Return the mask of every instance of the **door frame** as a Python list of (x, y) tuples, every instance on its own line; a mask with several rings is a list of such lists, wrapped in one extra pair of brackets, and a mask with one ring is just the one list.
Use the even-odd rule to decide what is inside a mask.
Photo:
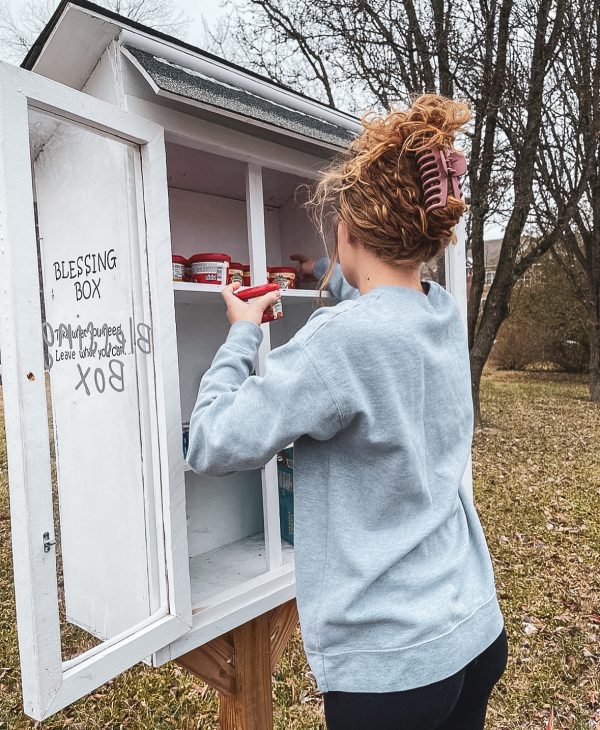
[[(79, 91), (5, 63), (0, 64), (0, 213), (0, 277), (3, 390), (9, 471), (12, 537), (17, 618), (25, 713), (41, 721), (186, 633), (192, 624), (185, 507), (185, 488), (182, 464), (177, 349), (170, 260), (171, 256), (164, 134), (160, 126)], [(140, 191), (144, 197), (147, 267), (153, 320), (155, 396), (158, 450), (157, 521), (164, 540), (161, 588), (165, 603), (144, 622), (65, 663), (61, 654), (55, 550), (45, 551), (43, 533), (54, 535), (50, 460), (38, 272), (29, 135), (28, 109), (39, 110), (140, 148), (141, 170)]]

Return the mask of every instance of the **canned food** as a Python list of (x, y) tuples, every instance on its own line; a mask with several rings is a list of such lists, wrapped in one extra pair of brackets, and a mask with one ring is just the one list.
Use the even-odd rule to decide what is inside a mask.
[(228, 283), (232, 283), (239, 282), (240, 284), (244, 284), (244, 272), (242, 264), (238, 263), (231, 262), (229, 265), (228, 276)]
[(296, 270), (292, 267), (285, 267), (268, 267), (268, 278), (269, 282), (278, 284), (283, 289), (290, 289), (295, 288)]
[[(244, 289), (239, 289), (234, 292), (240, 300), (246, 301), (253, 298), (262, 296), (266, 293), (280, 289), (279, 285), (275, 284), (265, 284), (260, 286)], [(278, 300), (272, 305), (266, 308), (261, 323), (269, 322), (283, 317), (283, 310), (281, 300)]]
[(188, 262), (186, 258), (180, 255), (172, 254), (172, 271), (173, 281), (184, 281), (186, 274), (186, 269)]
[(223, 285), (227, 283), (227, 273), (231, 257), (223, 253), (199, 253), (192, 256), (189, 261), (191, 266), (193, 281), (204, 284)]
[(243, 268), (243, 284), (246, 288), (251, 286), (251, 284), (250, 265), (249, 264), (245, 264), (242, 268)]

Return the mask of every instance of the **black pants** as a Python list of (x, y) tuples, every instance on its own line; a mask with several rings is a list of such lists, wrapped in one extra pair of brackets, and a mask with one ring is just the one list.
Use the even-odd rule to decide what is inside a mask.
[(429, 685), (405, 691), (382, 693), (359, 693), (332, 691), (323, 694), (325, 717), (328, 730), (484, 730), (488, 700), (493, 688), (506, 668), (508, 653), (506, 634), (504, 628), (497, 639), (485, 650), (458, 673), (448, 678)]

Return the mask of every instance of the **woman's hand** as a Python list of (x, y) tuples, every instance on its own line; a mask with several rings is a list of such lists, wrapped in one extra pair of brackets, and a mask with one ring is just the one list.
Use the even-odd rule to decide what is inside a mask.
[(301, 279), (310, 279), (314, 280), (316, 278), (313, 273), (314, 266), (316, 262), (316, 259), (300, 254), (292, 254), (289, 259), (298, 262), (298, 277)]
[(227, 305), (227, 317), (231, 325), (237, 321), (250, 321), (260, 326), (263, 315), (265, 309), (280, 299), (281, 295), (281, 290), (269, 292), (263, 296), (254, 298), (246, 302), (238, 298), (234, 293), (241, 285), (238, 281), (226, 286), (222, 291), (222, 295)]

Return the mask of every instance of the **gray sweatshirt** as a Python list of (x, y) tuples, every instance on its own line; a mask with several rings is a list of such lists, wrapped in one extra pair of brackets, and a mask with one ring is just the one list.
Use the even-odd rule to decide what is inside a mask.
[[(427, 294), (400, 286), (378, 286), (362, 296), (345, 281), (338, 266), (328, 288), (341, 303), (316, 310), (292, 340), (268, 354), (264, 376), (251, 375), (262, 335), (261, 327), (243, 320), (234, 324), (202, 380), (190, 424), (188, 462), (196, 472), (214, 476), (261, 467), (283, 447), (294, 441), (294, 517), (297, 603), (306, 655), (320, 691), (385, 692), (405, 690), (432, 683), (456, 673), (492, 643), (502, 629), (503, 620), (497, 600), (491, 561), (482, 528), (469, 491), (461, 484), (472, 442), (473, 415), (466, 331), (453, 297), (433, 281)], [(314, 274), (321, 277), (328, 262), (319, 259)]]

